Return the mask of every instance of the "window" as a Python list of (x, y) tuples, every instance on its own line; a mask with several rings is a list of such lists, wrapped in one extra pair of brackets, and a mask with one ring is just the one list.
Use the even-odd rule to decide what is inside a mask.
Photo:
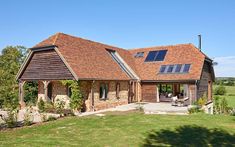
[(184, 67), (183, 72), (185, 73), (189, 72), (190, 66), (190, 64), (185, 64)]
[(161, 50), (159, 51), (150, 51), (147, 56), (145, 60), (145, 62), (161, 61), (163, 61), (167, 52), (167, 50)]
[(100, 99), (105, 100), (107, 99), (108, 91), (108, 84), (106, 83), (101, 83), (100, 86)]
[(172, 73), (174, 66), (175, 65), (169, 65), (167, 71), (167, 73)]
[(164, 66), (163, 64), (160, 69), (160, 73), (164, 73), (166, 68), (165, 64)]
[(145, 52), (137, 52), (135, 55), (136, 58), (141, 57), (143, 57), (144, 53)]
[(174, 65), (176, 66), (175, 71), (177, 73), (179, 73), (181, 71), (182, 65), (183, 64), (176, 64), (178, 65)]
[(128, 76), (132, 78), (136, 78), (135, 74), (133, 73), (128, 65), (124, 64), (124, 61), (123, 60), (116, 51), (107, 49), (107, 50), (110, 54), (113, 59), (121, 68), (124, 72), (127, 72), (125, 73), (129, 75)]
[(70, 88), (68, 84), (67, 86), (67, 96), (70, 97), (71, 97), (72, 93), (71, 86)]

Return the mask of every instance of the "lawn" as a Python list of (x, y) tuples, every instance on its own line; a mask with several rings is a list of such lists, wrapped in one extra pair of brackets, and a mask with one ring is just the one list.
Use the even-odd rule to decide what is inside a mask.
[[(227, 91), (226, 95), (224, 96), (219, 96), (221, 97), (225, 97), (227, 99), (228, 103), (228, 104), (230, 107), (234, 107), (235, 109), (235, 86), (225, 86)], [(216, 88), (217, 86), (218, 85), (214, 85), (213, 88)]]
[(198, 114), (181, 116), (171, 115), (145, 115), (139, 112), (124, 112), (120, 113), (111, 112), (104, 116), (70, 117), (49, 122), (44, 124), (12, 130), (2, 131), (0, 133), (0, 146), (25, 146), (23, 147), (32, 146), (122, 146), (148, 146), (155, 145), (188, 146), (193, 145), (198, 146), (205, 146), (209, 144), (213, 146), (231, 145), (231, 146), (235, 145), (235, 117), (231, 116)]

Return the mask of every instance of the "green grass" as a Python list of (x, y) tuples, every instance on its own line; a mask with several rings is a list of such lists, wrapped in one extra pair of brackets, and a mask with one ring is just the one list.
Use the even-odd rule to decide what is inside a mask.
[[(225, 97), (227, 99), (229, 107), (230, 106), (231, 107), (235, 107), (235, 86), (225, 86), (227, 91), (226, 95), (224, 96), (218, 96), (221, 97)], [(217, 86), (218, 85), (214, 85), (213, 88), (216, 88)]]
[(32, 146), (122, 146), (147, 146), (155, 144), (156, 145), (188, 146), (193, 144), (196, 146), (205, 146), (205, 144), (210, 144), (219, 146), (228, 144), (235, 145), (235, 117), (231, 116), (198, 114), (184, 116), (164, 115), (146, 115), (136, 112), (123, 112), (122, 114), (110, 113), (103, 117), (96, 116), (80, 117), (71, 117), (58, 120), (39, 125), (12, 130), (2, 131), (0, 133), (0, 146), (25, 146), (23, 147)]

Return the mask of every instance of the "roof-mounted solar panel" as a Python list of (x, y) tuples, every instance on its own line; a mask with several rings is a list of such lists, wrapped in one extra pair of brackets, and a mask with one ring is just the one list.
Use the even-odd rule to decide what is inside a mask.
[(167, 50), (162, 50), (158, 51), (149, 51), (149, 52), (145, 60), (145, 62), (150, 62), (159, 61), (163, 61), (167, 52)]

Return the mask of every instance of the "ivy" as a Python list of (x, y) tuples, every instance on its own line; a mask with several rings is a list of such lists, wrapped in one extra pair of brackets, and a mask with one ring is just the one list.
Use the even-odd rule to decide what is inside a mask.
[(64, 85), (68, 85), (69, 87), (70, 89), (71, 87), (71, 94), (72, 92), (70, 99), (70, 108), (74, 110), (79, 110), (79, 112), (82, 108), (83, 104), (83, 96), (80, 90), (80, 83), (79, 81), (69, 80), (64, 80), (60, 82)]

